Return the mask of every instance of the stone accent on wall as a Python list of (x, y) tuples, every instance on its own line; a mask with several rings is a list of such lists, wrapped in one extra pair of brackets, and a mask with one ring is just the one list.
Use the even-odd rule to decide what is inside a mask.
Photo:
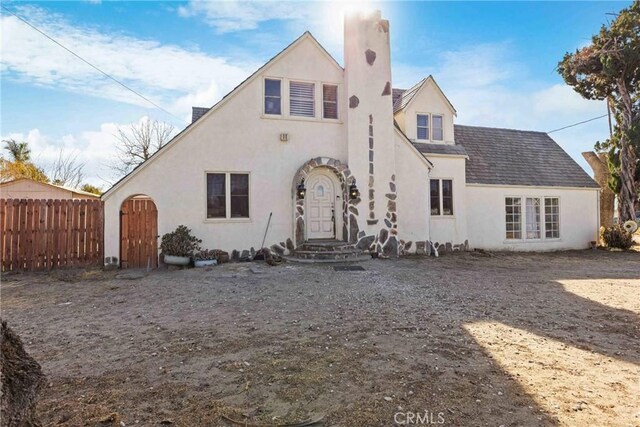
[[(297, 199), (297, 185), (304, 179), (306, 180), (310, 172), (316, 168), (320, 167), (329, 169), (337, 176), (341, 184), (341, 188), (343, 227), (342, 230), (336, 230), (336, 235), (337, 239), (347, 241), (352, 243), (356, 243), (359, 232), (359, 226), (357, 221), (358, 211), (357, 205), (361, 202), (360, 197), (352, 201), (349, 197), (348, 188), (353, 179), (351, 172), (347, 165), (336, 159), (325, 157), (316, 157), (308, 161), (300, 167), (294, 176), (292, 187), (292, 196), (295, 202), (294, 207), (295, 234), (294, 238), (295, 244), (292, 246), (297, 247), (303, 244), (305, 240), (305, 223), (304, 200)], [(340, 211), (336, 205), (336, 214), (339, 214)], [(279, 253), (277, 248), (271, 248), (277, 253)]]
[(400, 240), (399, 251), (401, 255), (407, 255), (411, 254), (422, 255), (435, 255), (437, 249), (438, 255), (443, 255), (447, 253), (469, 251), (469, 245), (467, 239), (462, 243), (456, 244), (449, 242), (433, 242), (428, 240), (424, 241), (419, 241), (413, 242)]
[(386, 82), (386, 83), (381, 95), (384, 96), (390, 95), (391, 93), (391, 86), (390, 82)]
[(373, 117), (370, 113), (369, 118), (369, 158), (368, 156), (369, 164), (369, 175), (368, 184), (369, 192), (368, 190), (369, 200), (369, 221), (375, 221), (374, 224), (378, 222), (375, 216), (375, 195), (374, 184), (375, 180), (374, 175), (374, 142), (373, 131), (374, 133), (373, 124)]
[(367, 49), (365, 52), (365, 57), (368, 64), (372, 66), (374, 63), (376, 59), (376, 52), (372, 51), (371, 49)]

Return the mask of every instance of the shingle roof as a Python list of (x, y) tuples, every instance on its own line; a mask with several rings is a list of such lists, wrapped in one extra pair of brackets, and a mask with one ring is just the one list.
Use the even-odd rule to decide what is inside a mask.
[(413, 145), (422, 153), (427, 155), (430, 154), (458, 155), (464, 156), (467, 155), (466, 151), (463, 146), (459, 145), (444, 144), (428, 143), (418, 143), (414, 142)]
[(406, 89), (402, 89), (394, 88), (392, 90), (392, 102), (395, 107), (395, 105), (397, 100), (402, 96), (405, 91), (406, 93)]
[(506, 185), (576, 187), (599, 188), (598, 184), (552, 139), (546, 133), (530, 131), (455, 125), (455, 141), (464, 147), (469, 157), (466, 163), (466, 183)]
[(398, 92), (402, 90), (396, 89), (393, 91), (392, 96), (394, 100), (393, 109), (394, 114), (399, 111), (403, 109), (411, 100), (419, 90), (427, 79), (423, 79), (410, 89)]

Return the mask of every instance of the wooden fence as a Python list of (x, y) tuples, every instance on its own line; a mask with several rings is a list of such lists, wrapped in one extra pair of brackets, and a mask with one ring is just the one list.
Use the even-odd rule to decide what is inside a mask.
[(15, 270), (46, 270), (58, 267), (77, 267), (91, 265), (103, 265), (103, 203), (99, 200), (48, 200), (0, 199), (0, 256), (3, 272)]

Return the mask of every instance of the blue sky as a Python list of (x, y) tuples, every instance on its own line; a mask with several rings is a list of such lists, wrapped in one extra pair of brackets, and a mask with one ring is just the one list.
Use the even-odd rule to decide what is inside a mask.
[[(591, 35), (629, 2), (360, 2), (354, 4), (331, 2), (168, 2), (152, 1), (126, 2), (89, 1), (59, 2), (20, 2), (2, 1), (4, 5), (96, 65), (171, 112), (172, 116), (160, 111), (109, 80), (9, 14), (2, 10), (1, 138), (13, 137), (30, 141), (37, 161), (45, 166), (56, 157), (61, 147), (86, 163), (87, 181), (106, 187), (115, 177), (108, 166), (112, 162), (116, 129), (147, 116), (172, 123), (180, 130), (187, 124), (191, 106), (209, 106), (306, 30), (310, 30), (335, 58), (342, 63), (342, 12), (349, 7), (378, 8), (390, 22), (394, 87), (406, 88), (431, 73), (458, 110), (457, 123), (547, 131), (606, 113), (606, 107), (600, 102), (583, 100), (562, 82), (554, 67), (564, 54), (588, 43)], [(556, 133), (551, 135), (588, 171), (580, 154), (608, 135), (606, 118)]]

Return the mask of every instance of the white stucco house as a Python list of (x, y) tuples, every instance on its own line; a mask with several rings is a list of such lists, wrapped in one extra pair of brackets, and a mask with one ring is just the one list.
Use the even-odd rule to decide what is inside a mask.
[[(392, 89), (388, 22), (378, 12), (345, 17), (344, 67), (337, 63), (309, 32), (302, 35), (211, 108), (194, 108), (194, 121), (162, 149), (103, 194), (105, 205), (105, 256), (127, 258), (127, 251), (136, 250), (157, 258), (157, 242), (123, 241), (123, 205), (133, 197), (154, 202), (158, 222), (142, 227), (151, 240), (183, 224), (191, 228), (204, 247), (241, 251), (259, 247), (267, 230), (265, 245), (283, 253), (320, 250), (312, 244), (329, 241), (389, 256), (413, 253), (480, 248), (496, 250), (551, 250), (587, 248), (598, 232), (599, 186), (546, 133), (456, 125), (456, 110), (430, 75), (408, 90)], [(152, 246), (135, 249), (137, 244)]]

